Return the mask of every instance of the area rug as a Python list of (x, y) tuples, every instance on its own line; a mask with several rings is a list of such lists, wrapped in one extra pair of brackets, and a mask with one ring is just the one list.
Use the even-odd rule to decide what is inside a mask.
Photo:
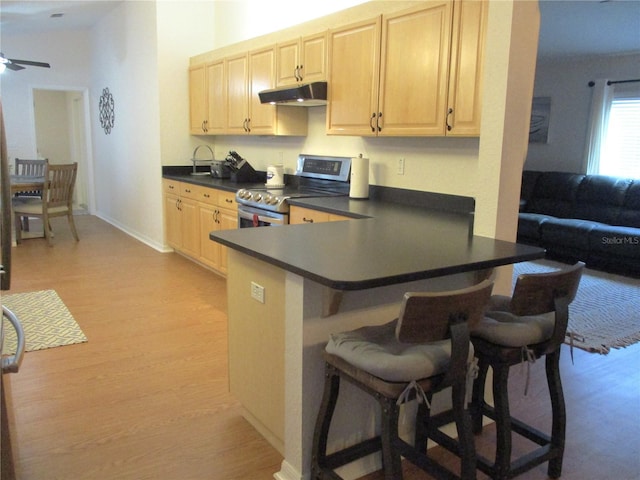
[[(2, 295), (2, 304), (15, 313), (22, 325), (25, 333), (26, 351), (32, 351), (73, 344), (86, 342), (87, 338), (63, 302), (54, 290), (43, 290), (34, 292)], [(4, 352), (10, 354), (15, 353), (17, 343), (15, 331), (7, 319), (4, 319), (5, 343)]]
[[(570, 304), (568, 334), (564, 342), (587, 351), (605, 354), (612, 348), (622, 348), (640, 341), (640, 279), (611, 274), (585, 268), (574, 303)], [(566, 264), (545, 260), (514, 264), (514, 284), (518, 274), (543, 272), (566, 268)]]

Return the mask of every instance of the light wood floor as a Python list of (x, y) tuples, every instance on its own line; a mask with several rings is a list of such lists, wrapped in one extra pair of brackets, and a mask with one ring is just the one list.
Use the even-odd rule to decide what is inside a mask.
[[(78, 216), (76, 220), (81, 241), (75, 244), (64, 219), (54, 219), (55, 247), (48, 247), (43, 239), (32, 239), (13, 249), (13, 293), (55, 288), (89, 339), (88, 343), (27, 353), (20, 373), (11, 376), (18, 480), (78, 479), (105, 480), (119, 479), (248, 480), (271, 479), (283, 458), (240, 416), (239, 407), (227, 391), (225, 287), (223, 279), (175, 254), (161, 254), (92, 216)], [(563, 480), (611, 479), (632, 480), (640, 478), (640, 345), (601, 356), (576, 350), (573, 366), (567, 351), (562, 361), (568, 414), (568, 431)], [(516, 414), (545, 428), (550, 421), (541, 361), (533, 366), (529, 395), (523, 397), (524, 370), (513, 368), (512, 409)], [(493, 444), (490, 427), (478, 440), (478, 451), (490, 451)], [(545, 465), (518, 478), (528, 480), (547, 479)], [(406, 480), (430, 478), (407, 465)], [(382, 479), (380, 475), (372, 474), (366, 480)]]

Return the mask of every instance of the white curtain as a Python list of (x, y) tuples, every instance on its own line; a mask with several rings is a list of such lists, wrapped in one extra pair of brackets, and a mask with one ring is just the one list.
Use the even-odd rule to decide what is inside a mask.
[(588, 174), (598, 174), (601, 154), (605, 143), (610, 109), (613, 98), (614, 87), (608, 84), (608, 80), (604, 79), (599, 79), (594, 82), (595, 84), (592, 88), (592, 99), (587, 134), (585, 154), (584, 158), (586, 162), (585, 171)]

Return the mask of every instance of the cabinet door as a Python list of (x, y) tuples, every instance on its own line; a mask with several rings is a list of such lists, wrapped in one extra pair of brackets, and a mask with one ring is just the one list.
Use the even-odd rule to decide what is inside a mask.
[(189, 68), (189, 80), (190, 134), (202, 134), (206, 133), (206, 101), (206, 69), (205, 64)]
[(173, 248), (180, 249), (182, 244), (181, 217), (179, 207), (179, 199), (178, 195), (170, 194), (165, 194), (164, 198), (165, 208), (165, 217), (166, 239), (167, 243)]
[[(220, 230), (238, 229), (238, 224), (237, 211), (220, 208), (218, 218), (219, 222), (218, 226)], [(223, 273), (227, 273), (227, 247), (218, 244), (220, 248), (220, 253), (219, 270)]]
[(275, 84), (275, 47), (268, 48), (249, 53), (249, 124), (248, 122), (249, 133), (261, 135), (274, 133), (276, 121), (276, 107), (268, 104), (261, 104), (258, 93), (263, 90), (274, 88)]
[(200, 204), (199, 209), (200, 231), (201, 248), (200, 249), (200, 259), (203, 263), (216, 270), (220, 270), (220, 255), (221, 245), (209, 239), (209, 232), (218, 230), (218, 225), (217, 220), (219, 217), (218, 207)]
[(327, 33), (324, 32), (320, 34), (304, 37), (301, 42), (299, 73), (305, 83), (327, 80)]
[(227, 133), (238, 134), (243, 134), (247, 133), (248, 123), (248, 87), (247, 83), (248, 79), (248, 56), (244, 53), (243, 55), (229, 58), (226, 60), (227, 78)]
[(292, 41), (276, 45), (276, 86), (295, 85), (298, 81), (298, 74), (300, 63), (300, 43), (298, 39)]
[(381, 16), (368, 21), (362, 22), (346, 27), (333, 30), (329, 33), (329, 94), (327, 110), (327, 134), (368, 136), (377, 135), (375, 125), (378, 113), (378, 77), (380, 54)]
[(200, 233), (198, 207), (197, 202), (187, 199), (182, 198), (179, 204), (180, 216), (181, 214), (182, 242), (182, 246), (181, 250), (188, 255), (197, 258), (200, 254)]
[(482, 70), (488, 2), (476, 0), (459, 0), (454, 3), (454, 16), (452, 40), (448, 104), (450, 113), (447, 119), (447, 136), (480, 136), (480, 125), (482, 86)]
[(220, 134), (225, 132), (226, 128), (226, 95), (224, 69), (224, 61), (220, 60), (206, 65), (207, 93), (207, 134)]
[(429, 3), (418, 8), (383, 16), (380, 77), (380, 88), (379, 111), (382, 117), (377, 120), (380, 127), (378, 135), (407, 136), (430, 135), (444, 135), (446, 110), (447, 88), (452, 10), (452, 3), (448, 0)]

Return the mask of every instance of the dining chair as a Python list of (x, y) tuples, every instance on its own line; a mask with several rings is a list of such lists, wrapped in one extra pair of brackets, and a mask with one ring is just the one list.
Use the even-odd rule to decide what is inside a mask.
[[(469, 413), (466, 407), (466, 387), (469, 363), (474, 359), (470, 345), (469, 326), (480, 321), (491, 294), (493, 283), (488, 279), (476, 285), (460, 290), (441, 292), (409, 292), (404, 295), (398, 319), (380, 326), (368, 326), (352, 331), (332, 335), (324, 351), (325, 367), (325, 382), (323, 398), (317, 418), (312, 447), (312, 479), (340, 479), (335, 469), (378, 451), (382, 451), (382, 461), (385, 480), (402, 480), (401, 455), (435, 478), (442, 479), (460, 478), (467, 480), (476, 478), (475, 448)], [(381, 418), (380, 434), (327, 455), (327, 446), (331, 423), (338, 398), (342, 378), (376, 399), (380, 406)], [(459, 450), (461, 456), (460, 475), (456, 475), (427, 454), (427, 439), (432, 438), (428, 420), (432, 395), (451, 386), (452, 419), (457, 427)], [(398, 431), (398, 420), (401, 404), (417, 398), (419, 405), (413, 446), (401, 438)], [(359, 408), (359, 405), (344, 405), (348, 408)]]
[[(45, 165), (48, 159), (24, 159), (15, 157), (15, 175), (20, 176), (43, 177), (44, 173)], [(21, 191), (14, 194), (15, 197), (35, 197), (42, 198), (42, 190), (34, 190), (32, 191)], [(29, 231), (29, 217), (22, 217), (23, 228), (25, 231)]]
[(21, 244), (21, 217), (27, 216), (41, 218), (43, 224), (44, 234), (49, 244), (52, 245), (52, 235), (50, 223), (51, 217), (66, 216), (72, 233), (77, 242), (79, 239), (73, 218), (73, 210), (72, 206), (74, 189), (77, 173), (77, 162), (70, 164), (50, 164), (46, 161), (44, 173), (45, 180), (43, 185), (42, 198), (17, 197), (12, 200), (16, 232), (16, 242)]
[[(575, 297), (585, 265), (581, 261), (568, 268), (547, 273), (523, 274), (518, 277), (511, 297), (494, 295), (483, 320), (471, 330), (471, 340), (477, 357), (479, 372), (475, 383), (470, 407), (474, 433), (480, 433), (483, 427), (483, 417), (492, 418), (496, 423), (496, 445), (495, 458), (490, 460), (482, 456), (477, 456), (478, 468), (495, 480), (504, 480), (512, 478), (544, 462), (548, 462), (548, 477), (557, 479), (561, 474), (565, 442), (566, 413), (559, 366), (561, 347), (564, 342), (569, 318), (569, 306)], [(510, 366), (532, 361), (545, 356), (546, 377), (551, 401), (552, 422), (550, 435), (511, 416), (509, 411), (508, 384)], [(512, 446), (512, 431), (539, 445), (536, 449), (516, 459), (511, 460)], [(485, 403), (484, 394), (488, 366), (493, 369), (493, 385), (494, 407)]]

